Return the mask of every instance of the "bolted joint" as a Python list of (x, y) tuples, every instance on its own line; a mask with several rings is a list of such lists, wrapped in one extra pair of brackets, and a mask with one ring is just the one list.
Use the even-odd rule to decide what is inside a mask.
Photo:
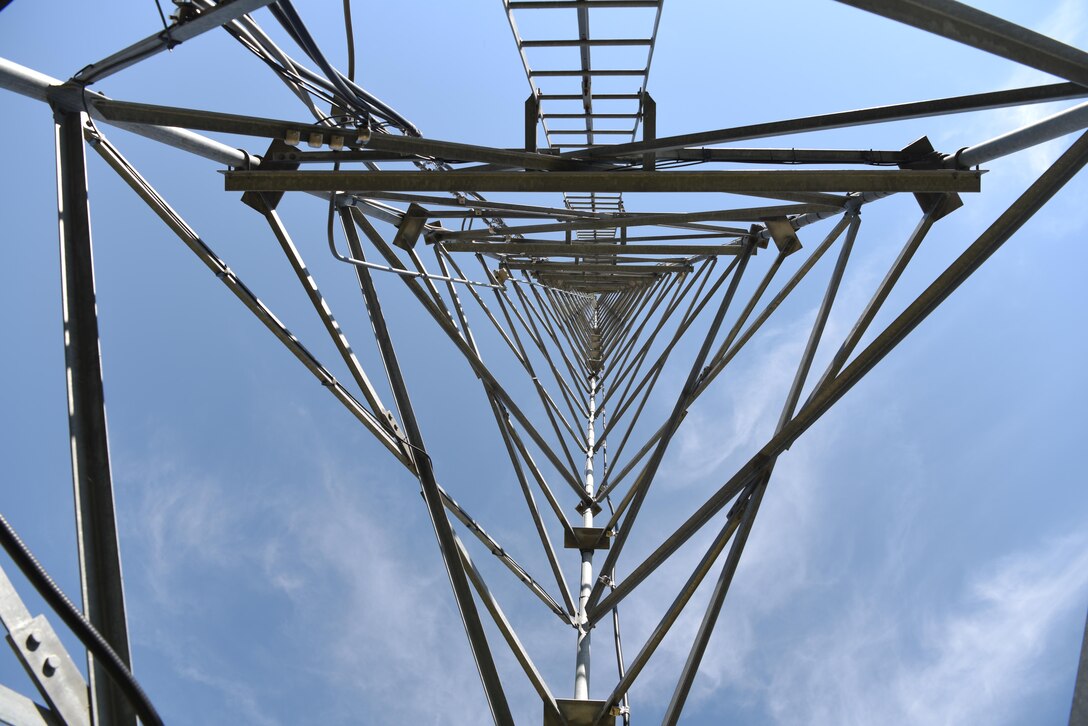
[(583, 499), (575, 508), (578, 513), (584, 515), (587, 510), (591, 510), (594, 516), (598, 515), (603, 510), (600, 504), (590, 499)]

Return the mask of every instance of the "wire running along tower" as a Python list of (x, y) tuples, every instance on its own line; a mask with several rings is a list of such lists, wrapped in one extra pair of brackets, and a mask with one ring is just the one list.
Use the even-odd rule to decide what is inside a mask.
[[(66, 83), (0, 59), (0, 87), (51, 104), (55, 120), (70, 421), (83, 609), (66, 604), (4, 521), (4, 547), (88, 648), (88, 685), (43, 616), (32, 617), (6, 578), (0, 577), (0, 619), (48, 707), (38, 707), (12, 691), (0, 695), (0, 716), (47, 724), (41, 713), (69, 723), (156, 723), (158, 716), (132, 676), (104, 414), (86, 177), (86, 149), (98, 154), (171, 231), (404, 468), (416, 477), (494, 722), (514, 723), (503, 680), (524, 676), (542, 701), (544, 724), (630, 724), (629, 692), (701, 584), (713, 574), (710, 598), (665, 712), (664, 723), (678, 723), (779, 457), (1012, 236), (1088, 161), (1088, 135), (1081, 136), (884, 328), (872, 327), (932, 228), (980, 191), (987, 162), (1088, 128), (1088, 54), (952, 0), (840, 1), (1057, 76), (1060, 82), (668, 136), (657, 135), (656, 104), (648, 89), (663, 0), (502, 0), (531, 91), (525, 106), (525, 148), (497, 148), (432, 138), (354, 81), (353, 58), (346, 73), (332, 67), (290, 1), (184, 2), (169, 27), (84, 68)], [(531, 573), (440, 482), (395, 344), (374, 276), (394, 274), (477, 376), (548, 569)], [(640, 531), (637, 520), (686, 415), (826, 255), (832, 262), (808, 337), (794, 368), (773, 435), (670, 533)], [(270, 229), (349, 374), (342, 381), (293, 334), (113, 144), (111, 125), (224, 166), (225, 189), (241, 196)], [(210, 31), (230, 33), (296, 95), (314, 121), (257, 117), (112, 99), (95, 89), (134, 64)], [(903, 149), (757, 148), (740, 145), (824, 130), (867, 125), (1064, 100), (1074, 102), (1066, 112), (947, 154), (923, 138)], [(328, 202), (329, 251), (357, 283), (387, 386), (363, 366), (277, 210), (286, 193), (315, 195)], [(845, 337), (827, 341), (828, 323), (868, 206), (895, 195), (914, 195), (917, 223)], [(546, 682), (473, 558), (472, 542), (507, 568), (571, 642), (571, 683)], [(714, 533), (709, 545), (645, 642), (623, 652), (618, 606), (704, 529)], [(636, 193), (699, 194), (750, 201), (741, 206), (673, 212), (630, 211), (626, 200)], [(669, 362), (679, 367), (683, 383), (663, 420), (646, 424), (648, 405)], [(626, 37), (601, 32), (616, 8), (647, 8), (646, 28), (625, 27)], [(532, 35), (539, 15), (562, 10), (576, 21), (561, 38)], [(522, 671), (501, 675), (486, 630), (494, 627)], [(637, 563), (620, 559), (631, 537), (657, 538), (649, 555)], [(296, 48), (282, 49), (257, 23), (261, 15), (281, 26)], [(213, 140), (209, 132), (248, 136), (255, 145), (243, 151)], [(603, 48), (627, 55), (627, 67), (601, 66), (594, 53)], [(1079, 676), (1072, 723), (1086, 721), (1084, 673)], [(563, 195), (554, 207), (517, 198), (524, 193)], [(575, 50), (575, 65), (557, 65), (546, 50)], [(820, 347), (833, 352), (828, 366), (813, 370)], [(591, 678), (608, 693), (603, 699), (590, 699)], [(572, 561), (580, 565), (576, 583), (566, 577)], [(618, 673), (601, 666), (613, 650)], [(485, 349), (481, 327), (500, 349)]]

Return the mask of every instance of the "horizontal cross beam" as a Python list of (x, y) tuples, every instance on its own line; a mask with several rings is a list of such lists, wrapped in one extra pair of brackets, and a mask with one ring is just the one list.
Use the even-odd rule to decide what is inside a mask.
[(619, 254), (634, 255), (666, 255), (699, 256), (736, 255), (742, 251), (743, 246), (738, 244), (710, 245), (654, 244), (625, 245), (610, 243), (517, 243), (446, 242), (443, 246), (449, 252), (473, 252), (548, 257), (611, 255)]
[(616, 273), (628, 275), (635, 274), (651, 274), (671, 272), (691, 272), (691, 265), (684, 264), (638, 265), (583, 263), (538, 262), (524, 261), (509, 261), (502, 264), (509, 269), (546, 273), (558, 271), (568, 271), (578, 273)]
[[(771, 218), (816, 212), (838, 208), (830, 205), (795, 204), (694, 212), (647, 214), (631, 214), (625, 213), (604, 215), (597, 219), (590, 219), (516, 226), (503, 228), (502, 235), (527, 234), (553, 232), (637, 227), (708, 221), (733, 221), (756, 222)], [(495, 234), (487, 229), (444, 232), (439, 235), (443, 240), (483, 238)]]
[(441, 171), (414, 172), (394, 171), (227, 171), (225, 175), (225, 191), (317, 191), (334, 192), (405, 191), (446, 192), (461, 191), (496, 192), (673, 192), (696, 193), (704, 192), (745, 193), (806, 191), (825, 192), (979, 192), (981, 187), (979, 171), (936, 170), (880, 171), (858, 170), (731, 171), (674, 172), (641, 171), (611, 172), (503, 172)]

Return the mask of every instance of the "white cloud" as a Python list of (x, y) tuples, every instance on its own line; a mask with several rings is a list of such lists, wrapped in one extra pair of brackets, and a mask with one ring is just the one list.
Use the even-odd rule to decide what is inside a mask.
[[(1054, 674), (1039, 666), (1038, 660), (1060, 622), (1075, 612), (1079, 621), (1088, 581), (1088, 538), (1079, 533), (1000, 560), (972, 581), (960, 601), (920, 618), (909, 613), (910, 596), (897, 588), (872, 591), (867, 596), (857, 593), (840, 615), (792, 650), (768, 685), (768, 705), (778, 723), (849, 724), (888, 723), (915, 724), (1014, 723), (1024, 716), (1017, 710), (1027, 696), (1053, 683)], [(916, 638), (921, 647), (911, 647)]]
[[(1047, 104), (1035, 104), (999, 109), (981, 114), (976, 122), (963, 128), (954, 127), (944, 134), (943, 138), (953, 140), (957, 143), (975, 144), (1039, 121), (1055, 113), (1080, 103), (1082, 100)], [(1075, 47), (1083, 47), (1088, 37), (1088, 8), (1079, 0), (1063, 0), (1035, 26), (1040, 33)], [(1007, 164), (998, 160), (985, 166), (997, 170), (1019, 182), (1032, 180), (1048, 168), (1068, 144), (1070, 135), (1031, 148), (1014, 155)], [(1055, 82), (1052, 77), (1040, 71), (1024, 66), (1018, 66), (1009, 75), (1002, 87), (1015, 88)]]
[[(284, 553), (269, 567), (275, 581), (290, 581), (303, 627), (325, 643), (320, 661), (308, 664), (357, 700), (366, 701), (371, 713), (398, 714), (398, 720), (453, 724), (486, 720), (480, 687), (461, 622), (453, 606), (449, 583), (441, 567), (429, 524), (417, 513), (398, 525), (396, 514), (386, 519), (374, 515), (389, 506), (326, 461), (322, 485), (308, 504), (294, 510), (285, 524), (298, 548)], [(420, 571), (421, 559), (434, 565), (429, 571)]]
[[(328, 723), (388, 722), (392, 719), (435, 724), (455, 724), (487, 721), (486, 706), (464, 632), (413, 480), (403, 477), (380, 483), (356, 471), (317, 442), (306, 442), (308, 477), (301, 492), (297, 481), (272, 479), (229, 486), (159, 439), (153, 455), (126, 463), (127, 475), (142, 481), (136, 516), (128, 518), (129, 597), (135, 612), (169, 612), (186, 627), (144, 630), (139, 644), (166, 658), (177, 677), (196, 688), (205, 709), (219, 703), (224, 723), (232, 713), (244, 723), (281, 723), (293, 720), (273, 705), (302, 681), (321, 684), (322, 693), (308, 693), (287, 703)], [(233, 638), (250, 644), (244, 650), (247, 669), (224, 659), (223, 630), (236, 631)], [(405, 487), (394, 494), (382, 486)], [(138, 602), (150, 596), (154, 607)]]

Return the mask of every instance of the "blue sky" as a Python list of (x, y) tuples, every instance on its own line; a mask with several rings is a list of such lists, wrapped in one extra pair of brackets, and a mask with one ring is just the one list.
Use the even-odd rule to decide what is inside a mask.
[[(1085, 430), (1084, 235), (1084, 177), (1073, 181), (939, 310), (781, 458), (692, 695), (684, 724), (1065, 723), (1088, 596), (1088, 509), (1080, 454)], [(416, 484), (92, 153), (89, 168), (107, 403), (136, 673), (169, 723), (478, 723), (487, 712)], [(1050, 81), (1043, 75), (837, 4), (781, 2), (766, 5), (666, 2), (651, 79), (661, 135)], [(67, 441), (50, 113), (41, 103), (5, 93), (0, 120), (8, 143), (0, 204), (7, 271), (0, 295), (7, 355), (0, 356), (1, 509), (69, 594), (78, 594)], [(500, 3), (419, 2), (356, 8), (359, 80), (433, 137), (500, 146), (519, 146), (526, 84)], [(677, 437), (624, 557), (629, 569), (770, 436), (832, 262), (829, 255), (722, 379), (697, 403)], [(476, 378), (396, 280), (377, 280), (441, 483), (519, 560), (546, 582), (546, 570)], [(252, 289), (343, 379), (347, 378), (266, 227), (223, 188), (216, 166), (104, 126), (105, 132)], [(97, 89), (115, 98), (299, 119), (302, 110), (269, 73), (224, 34), (210, 34), (111, 78)], [(157, 28), (152, 3), (117, 3), (88, 15), (83, 4), (15, 2), (0, 15), (0, 55), (62, 79)], [(937, 225), (878, 320), (885, 325), (1072, 141), (1070, 137), (989, 165), (982, 193)], [(938, 149), (951, 152), (1072, 105), (1067, 103), (790, 137), (794, 145), (899, 149), (926, 133)], [(869, 205), (827, 337), (841, 340), (917, 219), (917, 205), (906, 196)], [(282, 208), (285, 221), (372, 377), (384, 384), (352, 273), (326, 254), (322, 203), (289, 197)], [(557, 696), (571, 695), (575, 638), (478, 547), (472, 551)], [(713, 523), (622, 606), (625, 652), (632, 657), (709, 542)], [(635, 724), (659, 720), (709, 592), (705, 584), (632, 693)], [(1071, 0), (1041, 4), (981, 2), (978, 6), (1080, 47), (1088, 46), (1088, 8)], [(297, 7), (335, 64), (345, 65), (339, 2), (313, 2)], [(493, 631), (492, 643), (519, 723), (540, 723), (539, 701)], [(647, 428), (667, 414), (698, 341), (697, 333), (682, 343), (647, 412)], [(593, 696), (604, 698), (615, 678), (607, 631), (598, 628)], [(511, 380), (517, 372), (476, 315), (486, 359)], [(32, 689), (13, 657), (0, 658), (0, 682), (29, 694)], [(710, 205), (713, 200), (630, 199), (631, 210)], [(827, 232), (826, 223), (800, 235), (809, 249)], [(43, 608), (4, 562), (34, 613)], [(573, 584), (577, 560), (566, 552), (565, 571)]]

